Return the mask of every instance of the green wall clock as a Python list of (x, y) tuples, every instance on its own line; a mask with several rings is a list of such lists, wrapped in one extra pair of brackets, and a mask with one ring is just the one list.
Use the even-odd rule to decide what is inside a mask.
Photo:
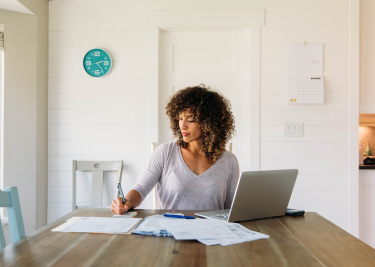
[(112, 67), (112, 60), (108, 52), (102, 49), (98, 48), (88, 51), (84, 57), (83, 62), (83, 66), (85, 70), (90, 76), (95, 77), (103, 77), (107, 75), (110, 71)]

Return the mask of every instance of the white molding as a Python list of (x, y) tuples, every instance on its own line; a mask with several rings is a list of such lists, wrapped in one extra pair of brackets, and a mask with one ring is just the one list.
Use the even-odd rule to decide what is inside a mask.
[[(148, 28), (149, 40), (148, 52), (149, 56), (149, 64), (148, 75), (149, 79), (148, 90), (148, 140), (149, 144), (156, 143), (156, 147), (159, 143), (159, 129), (158, 124), (159, 109), (158, 105), (160, 81), (159, 77), (160, 73), (160, 59), (159, 61), (160, 53), (161, 32), (160, 28)], [(156, 209), (157, 202), (155, 202), (156, 196), (156, 190), (152, 190), (151, 195), (152, 200), (154, 200), (153, 209)], [(152, 152), (150, 149), (148, 156), (151, 157)]]
[(250, 89), (250, 134), (250, 171), (255, 171), (260, 170), (260, 83), (261, 51), (260, 26), (252, 26), (250, 30)]
[[(160, 28), (149, 28), (149, 48), (148, 46), (149, 54), (149, 65), (148, 74), (149, 78), (148, 93), (148, 125), (148, 143), (155, 143), (159, 144), (158, 124), (158, 114), (159, 110), (158, 105), (159, 94), (160, 80), (160, 59), (159, 61), (160, 54), (160, 50), (161, 32)], [(149, 152), (149, 157), (151, 154)]]
[(207, 28), (205, 27), (214, 28), (216, 27), (221, 28), (240, 28), (242, 27), (247, 28), (250, 26), (264, 26), (264, 9), (245, 9), (243, 10), (175, 10), (165, 11), (153, 10), (147, 11), (146, 18), (146, 27), (158, 27), (162, 29), (177, 28), (196, 28), (194, 27), (203, 28)]
[(249, 159), (250, 170), (260, 170), (260, 69), (261, 45), (260, 26), (264, 25), (264, 10), (215, 10), (213, 12), (206, 10), (193, 10), (191, 11), (147, 11), (146, 25), (149, 29), (149, 117), (149, 142), (155, 142), (159, 145), (158, 113), (159, 89), (161, 82), (160, 72), (161, 44), (161, 30), (167, 30), (182, 31), (188, 29), (200, 30), (202, 29), (219, 30), (228, 29), (232, 30), (241, 29), (248, 29), (250, 36), (249, 59), (249, 84), (251, 107), (250, 116), (250, 155)]
[(23, 13), (27, 14), (36, 15), (31, 11), (24, 5), (18, 1), (16, 0), (1, 0), (0, 3), (0, 9), (10, 10), (11, 11)]
[(349, 133), (348, 140), (349, 138), (348, 177), (348, 211), (349, 232), (355, 237), (359, 237), (359, 178), (358, 155), (358, 140), (359, 136), (358, 132), (359, 120), (359, 53), (360, 44), (359, 42), (360, 22), (360, 0), (350, 0), (349, 3), (349, 96), (349, 127), (348, 131)]

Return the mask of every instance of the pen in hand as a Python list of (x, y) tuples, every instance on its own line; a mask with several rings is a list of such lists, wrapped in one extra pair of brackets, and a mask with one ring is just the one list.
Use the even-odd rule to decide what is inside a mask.
[[(122, 203), (125, 204), (126, 202), (122, 189), (121, 185), (122, 184), (118, 183), (118, 190), (119, 194), (122, 199)], [(128, 211), (125, 212), (128, 214)]]

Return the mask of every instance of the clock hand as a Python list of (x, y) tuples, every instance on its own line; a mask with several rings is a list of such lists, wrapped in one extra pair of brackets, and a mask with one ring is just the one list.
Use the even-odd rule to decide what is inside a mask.
[(96, 63), (101, 69), (103, 73), (104, 71), (101, 66), (97, 63)]

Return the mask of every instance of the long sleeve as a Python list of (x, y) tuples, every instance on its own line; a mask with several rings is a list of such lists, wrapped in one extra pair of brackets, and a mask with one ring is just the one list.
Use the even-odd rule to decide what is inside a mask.
[(151, 157), (148, 165), (142, 172), (136, 183), (131, 189), (139, 192), (141, 196), (143, 201), (155, 186), (161, 177), (163, 172), (164, 167), (168, 157), (169, 144), (162, 144), (155, 150)]
[(234, 196), (238, 182), (239, 178), (239, 165), (236, 157), (233, 154), (233, 159), (231, 167), (232, 171), (231, 170), (231, 175), (229, 178), (228, 183), (226, 200), (224, 204), (224, 209), (229, 209), (231, 208)]

